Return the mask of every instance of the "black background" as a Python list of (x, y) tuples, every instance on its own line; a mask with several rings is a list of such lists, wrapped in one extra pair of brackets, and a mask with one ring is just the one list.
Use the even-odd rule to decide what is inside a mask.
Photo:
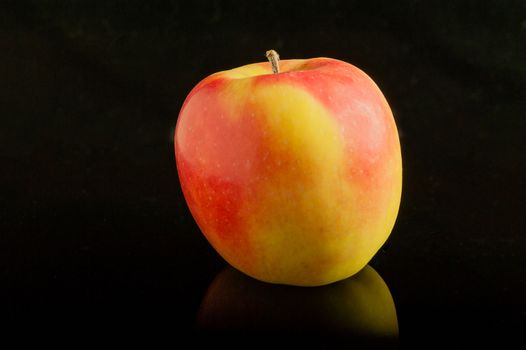
[(178, 112), (189, 90), (210, 73), (264, 60), (264, 51), (276, 48), (283, 58), (332, 57), (351, 62), (366, 71), (382, 89), (393, 110), (400, 131), (404, 165), (403, 199), (397, 223), (387, 245), (370, 262), (389, 286), (397, 308), (401, 339), (409, 340), (419, 335), (438, 338), (460, 335), (470, 339), (499, 334), (504, 340), (526, 326), (525, 166), (526, 162), (526, 2), (522, 1), (301, 1), (171, 1), (69, 1), (1, 2), (0, 21), (0, 269), (3, 309), (13, 324), (95, 321), (93, 325), (132, 323), (140, 327), (153, 324), (176, 333), (192, 329), (197, 308), (210, 282), (226, 265), (201, 235), (184, 202), (176, 173), (172, 136)]

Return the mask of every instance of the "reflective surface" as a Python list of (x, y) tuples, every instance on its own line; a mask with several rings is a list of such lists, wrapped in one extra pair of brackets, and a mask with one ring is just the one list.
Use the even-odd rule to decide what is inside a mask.
[(202, 302), (197, 315), (196, 328), (201, 331), (225, 331), (265, 333), (269, 332), (282, 333), (292, 332), (302, 334), (321, 335), (330, 335), (340, 338), (345, 337), (348, 343), (365, 341), (396, 344), (398, 336), (398, 324), (395, 305), (387, 285), (372, 267), (368, 266), (351, 278), (327, 286), (306, 288), (269, 284), (250, 278), (230, 266), (218, 274), (210, 286)]
[(61, 325), (93, 332), (93, 327), (126, 328), (128, 336), (144, 333), (144, 328), (153, 328), (157, 334), (207, 338), (194, 332), (196, 314), (211, 283), (226, 264), (204, 239), (187, 209), (177, 178), (172, 140), (176, 117), (189, 89), (210, 73), (265, 59), (264, 52), (273, 47), (283, 58), (328, 56), (351, 62), (366, 71), (379, 85), (391, 105), (401, 136), (404, 184), (400, 212), (388, 243), (369, 263), (389, 286), (396, 308), (401, 343), (444, 340), (449, 349), (458, 337), (471, 342), (497, 338), (502, 346), (508, 339), (521, 338), (526, 325), (526, 69), (526, 9), (523, 1), (456, 1), (452, 2), (404, 1), (312, 1), (248, 2), (166, 0), (142, 2), (68, 2), (67, 6), (51, 1), (1, 3), (0, 16), (0, 305), (5, 322), (25, 329), (52, 326), (56, 335)]

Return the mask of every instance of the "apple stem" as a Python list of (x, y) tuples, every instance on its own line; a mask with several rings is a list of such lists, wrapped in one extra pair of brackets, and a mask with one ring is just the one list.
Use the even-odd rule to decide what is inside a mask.
[(274, 50), (269, 50), (267, 51), (266, 52), (266, 56), (267, 58), (270, 62), (272, 66), (272, 70), (274, 74), (276, 74), (280, 72), (279, 65), (279, 54)]

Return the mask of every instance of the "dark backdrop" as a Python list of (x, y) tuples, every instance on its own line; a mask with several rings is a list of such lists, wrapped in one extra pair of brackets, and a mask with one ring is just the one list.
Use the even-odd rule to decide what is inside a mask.
[(3, 308), (12, 322), (48, 323), (52, 316), (67, 323), (90, 319), (96, 324), (130, 322), (140, 326), (155, 323), (174, 331), (191, 330), (196, 311), (210, 282), (226, 265), (200, 233), (184, 202), (176, 173), (172, 137), (178, 112), (188, 91), (210, 73), (265, 59), (264, 52), (273, 47), (285, 58), (332, 57), (351, 62), (366, 71), (381, 87), (393, 110), (400, 131), (404, 163), (403, 199), (397, 223), (387, 245), (370, 262), (390, 287), (397, 309), (402, 340), (420, 334), (443, 337), (456, 334), (483, 337), (498, 331), (507, 336), (526, 325), (525, 167), (526, 163), (526, 1), (250, 1), (171, 1), (70, 1), (0, 2), (0, 270)]

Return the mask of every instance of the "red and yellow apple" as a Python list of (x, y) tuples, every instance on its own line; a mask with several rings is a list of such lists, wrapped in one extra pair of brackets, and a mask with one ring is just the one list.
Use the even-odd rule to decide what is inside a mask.
[(210, 75), (195, 86), (184, 102), (177, 121), (174, 144), (179, 179), (190, 211), (207, 240), (226, 261), (239, 270), (259, 280), (274, 283), (308, 286), (323, 285), (344, 279), (358, 272), (367, 264), (389, 236), (396, 219), (401, 198), (402, 166), (399, 137), (391, 110), (381, 91), (368, 75), (351, 64), (330, 58), (280, 60), (281, 71), (274, 73), (269, 62), (251, 64)]

